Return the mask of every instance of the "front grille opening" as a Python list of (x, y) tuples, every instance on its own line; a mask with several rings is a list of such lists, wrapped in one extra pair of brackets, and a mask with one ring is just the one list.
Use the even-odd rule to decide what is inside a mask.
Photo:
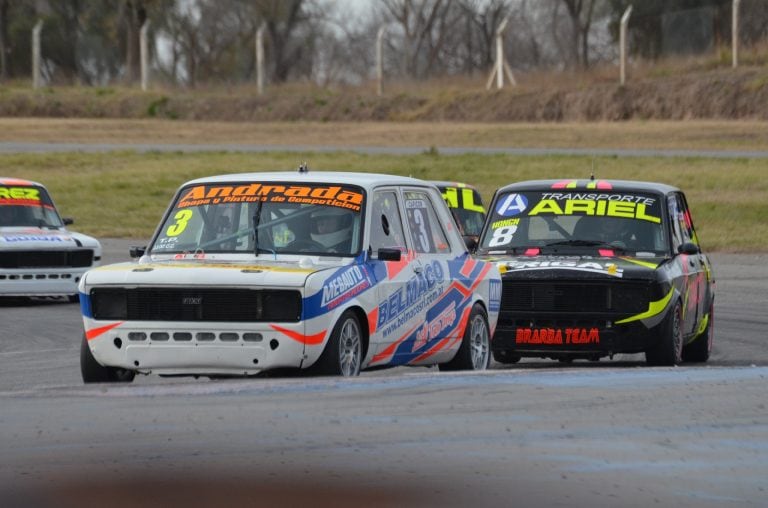
[(27, 268), (83, 268), (90, 267), (93, 262), (93, 250), (89, 249), (83, 249), (79, 250), (26, 251), (10, 251), (0, 252), (0, 268), (24, 269)]
[(562, 313), (615, 313), (620, 314), (644, 312), (647, 308), (649, 297), (649, 286), (645, 284), (627, 283), (610, 283), (612, 284), (576, 281), (554, 282), (549, 281), (537, 282), (504, 281), (501, 305), (501, 312), (517, 313), (528, 311)]
[(206, 332), (197, 332), (196, 337), (197, 341), (201, 342), (205, 342), (214, 341), (216, 337), (214, 333)]
[(175, 332), (173, 335), (173, 339), (176, 341), (191, 341), (192, 339), (192, 334), (188, 332)]
[(147, 338), (147, 334), (143, 332), (129, 332), (128, 337), (129, 341), (145, 341)]
[(94, 288), (91, 293), (94, 319), (109, 320), (215, 322), (297, 322), (301, 319), (302, 303), (300, 292), (295, 290), (262, 290), (230, 288)]
[(150, 335), (151, 340), (154, 341), (168, 341), (169, 339), (169, 334), (165, 332), (152, 332)]
[(226, 332), (224, 333), (220, 333), (219, 335), (219, 339), (224, 342), (235, 342), (239, 340), (239, 335), (236, 333)]

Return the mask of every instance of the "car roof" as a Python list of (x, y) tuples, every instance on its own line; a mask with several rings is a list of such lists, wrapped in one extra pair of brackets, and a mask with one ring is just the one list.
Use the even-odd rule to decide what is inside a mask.
[(680, 191), (679, 188), (662, 183), (624, 180), (582, 179), (551, 179), (549, 180), (533, 180), (517, 182), (507, 185), (498, 189), (498, 193), (510, 191), (549, 191), (554, 190), (564, 192), (568, 191), (591, 192), (597, 191), (640, 192), (647, 192), (665, 194)]
[(13, 185), (30, 186), (34, 186), (45, 187), (42, 184), (34, 181), (24, 179), (9, 177), (0, 177), (0, 185)]
[(310, 171), (306, 172), (292, 171), (280, 171), (278, 172), (255, 172), (217, 175), (197, 179), (186, 182), (184, 186), (196, 184), (213, 183), (241, 182), (246, 181), (267, 182), (272, 181), (289, 182), (297, 184), (306, 183), (328, 183), (351, 184), (366, 188), (371, 188), (384, 185), (430, 186), (430, 184), (422, 180), (402, 176), (372, 173), (323, 171)]

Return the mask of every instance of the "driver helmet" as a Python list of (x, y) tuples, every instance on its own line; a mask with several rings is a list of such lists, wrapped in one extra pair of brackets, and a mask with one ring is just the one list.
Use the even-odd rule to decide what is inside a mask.
[(310, 235), (312, 240), (326, 247), (332, 247), (341, 243), (349, 238), (351, 231), (351, 225), (349, 219), (349, 213), (343, 209), (329, 206), (322, 206), (317, 210), (312, 212), (311, 216), (313, 224), (313, 231)]

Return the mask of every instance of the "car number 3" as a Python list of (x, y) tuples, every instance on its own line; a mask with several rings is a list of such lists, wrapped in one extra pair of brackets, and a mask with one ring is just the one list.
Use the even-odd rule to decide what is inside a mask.
[(194, 213), (190, 210), (180, 210), (174, 217), (176, 223), (170, 226), (166, 232), (166, 236), (170, 237), (174, 237), (179, 235), (186, 229), (188, 221), (189, 221)]

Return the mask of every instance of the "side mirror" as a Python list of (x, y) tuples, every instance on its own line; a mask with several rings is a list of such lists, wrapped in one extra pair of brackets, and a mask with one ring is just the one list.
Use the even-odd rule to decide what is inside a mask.
[(69, 225), (74, 224), (74, 219), (69, 217), (63, 217), (62, 220), (64, 225)]
[(678, 253), (683, 254), (690, 255), (694, 255), (700, 253), (700, 247), (695, 244), (691, 242), (686, 242), (678, 247)]
[(139, 258), (143, 256), (145, 254), (146, 250), (146, 246), (132, 246), (130, 247), (129, 248), (129, 254), (131, 258)]
[(383, 261), (400, 261), (402, 254), (401, 250), (396, 248), (380, 248), (377, 253), (378, 260)]
[(465, 245), (470, 253), (474, 253), (476, 250), (478, 246), (478, 241), (477, 237), (473, 236), (465, 236), (463, 237)]

